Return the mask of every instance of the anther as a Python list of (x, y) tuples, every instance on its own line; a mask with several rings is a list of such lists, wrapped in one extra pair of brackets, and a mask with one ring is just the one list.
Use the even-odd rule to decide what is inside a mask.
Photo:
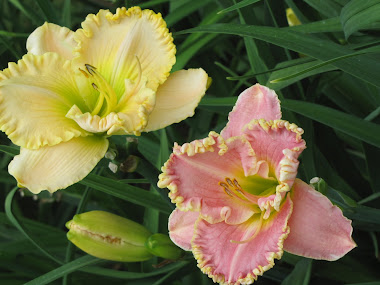
[(230, 178), (226, 178), (226, 182), (231, 186), (235, 186), (234, 185), (231, 180)]
[(231, 193), (229, 188), (227, 184), (223, 182), (219, 182), (219, 185), (223, 187), (225, 192), (230, 196), (233, 197), (233, 194)]
[(96, 67), (93, 66), (89, 64), (85, 64), (85, 66), (88, 72), (92, 75), (96, 74), (95, 73)]
[(99, 91), (99, 90), (98, 86), (94, 83), (92, 83), (92, 87), (97, 91)]
[(81, 73), (87, 78), (89, 78), (88, 73), (87, 73), (83, 70), (80, 68), (78, 68)]

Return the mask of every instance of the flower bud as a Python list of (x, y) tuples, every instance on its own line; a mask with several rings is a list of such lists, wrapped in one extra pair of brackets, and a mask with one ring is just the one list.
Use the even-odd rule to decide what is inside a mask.
[(174, 244), (168, 236), (163, 234), (158, 233), (150, 236), (147, 240), (145, 244), (146, 247), (153, 255), (161, 257), (167, 259), (178, 259), (183, 253), (183, 251), (178, 247)]
[(148, 260), (153, 256), (145, 246), (148, 237), (152, 235), (145, 227), (132, 221), (110, 213), (102, 211), (92, 211), (76, 215), (71, 221), (66, 223), (66, 227), (70, 230), (67, 234), (67, 238), (78, 247), (89, 254), (99, 258), (116, 261), (133, 262)]

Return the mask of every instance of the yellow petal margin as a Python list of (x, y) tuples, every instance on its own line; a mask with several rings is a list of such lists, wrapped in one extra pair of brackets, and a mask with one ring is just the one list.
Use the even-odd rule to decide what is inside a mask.
[(201, 69), (196, 69), (182, 70), (175, 72), (169, 76), (169, 78), (158, 88), (156, 98), (156, 104), (152, 112), (149, 117), (148, 123), (145, 129), (146, 132), (163, 128), (174, 123), (177, 123), (185, 119), (194, 115), (194, 111), (206, 91), (208, 76), (204, 70), (200, 68)]
[(32, 192), (37, 194), (43, 190), (47, 190), (54, 193), (56, 190), (63, 189), (81, 180), (91, 172), (91, 171), (105, 154), (108, 148), (108, 142), (107, 138), (96, 136), (83, 137), (75, 138), (69, 141), (53, 146), (46, 146), (36, 150), (29, 150), (21, 147), (20, 154), (16, 156), (9, 165), (8, 169), (9, 173), (15, 177), (20, 187), (28, 188)]
[(142, 75), (148, 79), (147, 87), (155, 91), (158, 85), (164, 82), (169, 75), (171, 69), (175, 62), (175, 54), (176, 50), (172, 38), (160, 13), (156, 14), (150, 10), (142, 10), (138, 7), (133, 7), (127, 10), (119, 7), (114, 15), (107, 10), (100, 10), (97, 15), (90, 14), (82, 24), (82, 29), (75, 31), (75, 39), (79, 45), (76, 51), (77, 58), (75, 60), (79, 66), (89, 64), (97, 68), (97, 69), (111, 85), (119, 97), (124, 93), (125, 88), (124, 79), (129, 79), (135, 81), (139, 75), (140, 64), (141, 66)]
[(75, 137), (88, 135), (87, 133), (78, 126), (75, 121), (65, 117), (66, 113), (74, 104), (84, 109), (86, 108), (77, 88), (68, 62), (56, 53), (47, 53), (41, 56), (37, 56), (30, 54), (25, 55), (17, 64), (13, 63), (9, 63), (9, 68), (0, 73), (0, 130), (5, 132), (14, 144), (30, 149), (37, 149), (42, 146), (47, 145), (54, 145), (63, 141), (67, 141)]
[(34, 30), (30, 35), (27, 40), (26, 46), (29, 53), (36, 55), (41, 55), (47, 52), (55, 52), (59, 54), (66, 59), (73, 59), (73, 54), (74, 48), (77, 44), (74, 40), (74, 32), (67, 28), (59, 26), (55, 24), (50, 23), (46, 23)]

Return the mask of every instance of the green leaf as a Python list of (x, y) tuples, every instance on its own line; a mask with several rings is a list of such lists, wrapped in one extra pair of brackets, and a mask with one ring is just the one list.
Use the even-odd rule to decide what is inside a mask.
[(330, 18), (333, 17), (339, 16), (340, 12), (342, 7), (338, 4), (333, 1), (329, 1), (311, 0), (305, 0), (305, 2), (322, 14)]
[[(318, 38), (311, 35), (297, 32), (289, 30), (269, 27), (235, 24), (230, 23), (228, 24), (217, 24), (198, 27), (180, 32), (185, 33), (203, 32), (229, 34), (235, 35), (252, 37), (258, 39), (298, 52), (320, 60), (325, 61), (351, 54), (354, 51), (347, 47), (335, 43), (331, 41)], [(369, 55), (365, 54), (354, 57), (352, 57), (337, 61), (331, 64), (338, 68), (376, 86), (380, 87), (380, 65), (374, 64), (374, 58)]]
[(285, 100), (280, 104), (284, 108), (290, 110), (319, 122), (347, 134), (366, 142), (377, 147), (380, 147), (380, 126), (376, 124), (364, 120), (331, 108), (315, 104), (293, 100)]
[(62, 11), (62, 16), (61, 14), (62, 19), (61, 21), (63, 26), (69, 27), (70, 29), (71, 25), (71, 0), (64, 0), (64, 5)]
[(210, 2), (212, 0), (205, 0), (199, 1), (190, 1), (171, 12), (165, 17), (165, 21), (168, 27), (170, 27), (174, 25), (174, 24), (190, 15), (192, 13), (198, 10)]
[(174, 272), (185, 266), (190, 263), (187, 261), (182, 261), (171, 264), (165, 266), (165, 267), (157, 269), (151, 272), (131, 272), (115, 270), (104, 268), (98, 267), (94, 267), (90, 266), (85, 268), (82, 268), (81, 271), (97, 275), (112, 277), (120, 279), (140, 279), (159, 275), (174, 271)]
[(66, 264), (59, 267), (51, 271), (46, 274), (42, 275), (35, 279), (24, 284), (25, 285), (42, 285), (47, 284), (69, 273), (77, 270), (86, 266), (94, 264), (100, 262), (101, 260), (92, 256), (88, 255), (86, 255)]
[(317, 21), (305, 24), (294, 26), (286, 28), (287, 29), (299, 32), (306, 33), (318, 33), (337, 32), (341, 32), (342, 30), (342, 25), (339, 17), (333, 17), (335, 18), (324, 19), (326, 20)]
[(39, 17), (34, 11), (34, 10), (24, 4), (20, 4), (22, 3), (18, 0), (9, 0), (9, 2), (15, 6), (18, 9), (27, 17), (32, 20), (35, 24), (39, 25), (43, 23), (44, 20)]
[(199, 105), (201, 106), (205, 106), (228, 107), (232, 107), (234, 106), (236, 102), (238, 97), (229, 97), (217, 98), (203, 97)]
[(378, 172), (378, 164), (380, 160), (380, 149), (372, 146), (371, 145), (363, 144), (364, 152), (366, 157), (365, 161), (366, 161), (371, 187), (374, 193), (375, 192), (380, 193), (380, 176)]
[(226, 13), (232, 11), (237, 10), (237, 9), (245, 7), (260, 1), (262, 0), (243, 0), (229, 7), (218, 12), (218, 14)]
[(293, 74), (288, 75), (280, 78), (275, 79), (270, 81), (270, 83), (277, 83), (283, 81), (284, 81), (298, 77), (304, 75), (304, 74), (314, 70), (331, 64), (338, 61), (348, 58), (364, 54), (371, 53), (379, 53), (380, 51), (380, 47), (373, 47), (371, 48), (355, 52), (351, 54), (342, 56), (322, 62), (309, 67), (302, 70)]
[(281, 284), (282, 285), (308, 285), (310, 280), (312, 265), (312, 261), (313, 260), (304, 258), (297, 262), (297, 263), (294, 269), (284, 280)]
[(15, 187), (14, 189), (10, 191), (6, 198), (5, 203), (5, 212), (8, 218), (11, 222), (25, 237), (43, 253), (48, 257), (59, 264), (62, 264), (62, 262), (56, 258), (43, 248), (37, 241), (33, 239), (29, 233), (25, 228), (21, 222), (15, 217), (12, 211), (12, 206), (13, 198), (15, 194), (19, 187)]
[(59, 23), (57, 19), (56, 10), (53, 6), (50, 0), (36, 0), (36, 2), (41, 9), (44, 15), (46, 21), (58, 24)]
[(167, 214), (171, 213), (171, 210), (159, 196), (143, 189), (131, 185), (120, 183), (120, 182), (93, 174), (89, 174), (86, 178), (79, 182), (81, 184), (103, 192), (119, 198), (133, 203), (139, 205), (146, 207), (150, 207), (158, 210), (162, 212)]
[(380, 2), (377, 0), (369, 0), (365, 1), (361, 0), (353, 0), (343, 7), (340, 15), (341, 21), (346, 39), (347, 39), (355, 32), (365, 29), (380, 29)]
[(11, 156), (15, 156), (19, 154), (20, 150), (19, 151), (19, 147), (12, 146), (0, 145), (0, 151), (7, 154)]
[[(307, 58), (301, 58), (277, 64), (275, 71), (271, 73), (270, 77), (266, 85), (267, 87), (275, 90), (279, 90), (305, 78), (318, 74), (338, 69), (331, 65), (325, 64), (318, 60), (311, 60)], [(286, 67), (291, 64), (292, 66)], [(299, 64), (293, 64), (297, 62)]]
[(0, 30), (0, 35), (3, 36), (15, 38), (26, 38), (30, 35), (29, 34), (23, 33), (17, 33), (11, 32)]

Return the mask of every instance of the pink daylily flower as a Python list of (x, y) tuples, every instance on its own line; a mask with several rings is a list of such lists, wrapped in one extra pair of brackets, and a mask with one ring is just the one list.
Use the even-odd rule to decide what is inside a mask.
[(220, 134), (211, 131), (207, 138), (182, 145), (175, 144), (172, 155), (162, 168), (163, 173), (159, 177), (159, 187), (170, 189), (169, 197), (177, 207), (169, 217), (169, 230), (171, 239), (183, 249), (192, 251), (202, 271), (215, 281), (224, 284), (251, 284), (267, 270), (274, 266), (274, 259), (280, 259), (284, 251), (314, 259), (337, 260), (356, 246), (351, 236), (352, 230), (351, 221), (344, 217), (341, 210), (330, 202), (326, 197), (304, 182), (296, 178), (299, 163), (298, 157), (305, 148), (305, 142), (301, 137), (303, 130), (295, 125), (281, 119), (280, 103), (275, 92), (263, 86), (256, 84), (242, 93), (229, 116), (229, 122)]

